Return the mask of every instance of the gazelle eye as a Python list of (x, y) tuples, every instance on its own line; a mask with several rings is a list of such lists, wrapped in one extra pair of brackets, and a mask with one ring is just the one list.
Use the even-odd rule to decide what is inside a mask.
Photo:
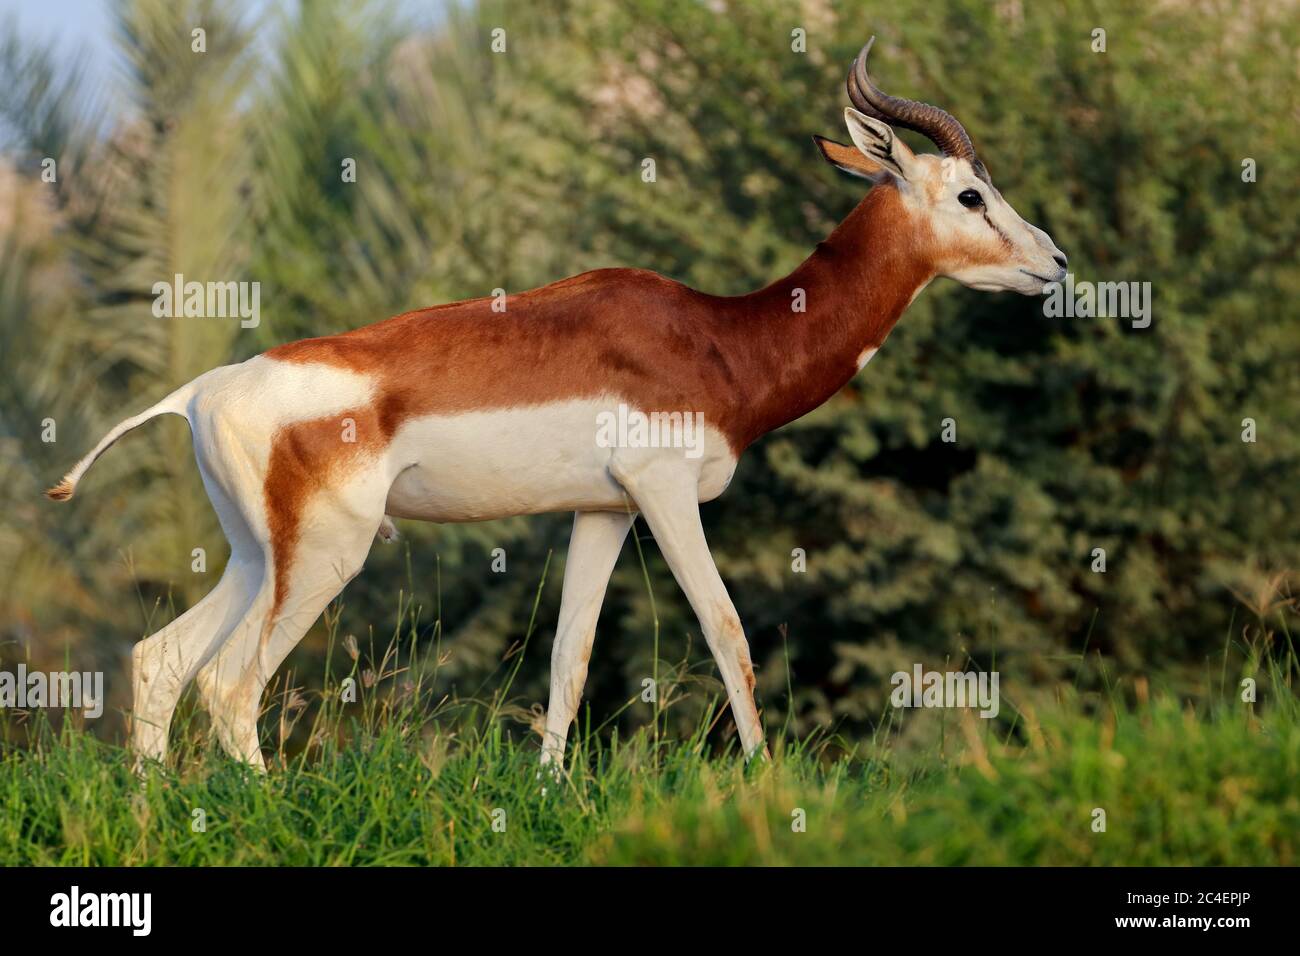
[(962, 205), (968, 208), (976, 208), (985, 204), (979, 192), (973, 189), (968, 189), (961, 192), (957, 198)]

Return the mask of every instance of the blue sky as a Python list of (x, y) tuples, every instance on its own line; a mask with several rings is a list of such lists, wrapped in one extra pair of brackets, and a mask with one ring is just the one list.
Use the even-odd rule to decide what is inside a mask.
[(40, 39), (85, 40), (92, 46), (103, 47), (110, 27), (111, 7), (108, 0), (0, 0), (0, 22), (6, 21), (12, 16), (16, 16), (20, 30), (27, 35)]
[(21, 37), (43, 44), (53, 44), (64, 56), (82, 56), (89, 78), (110, 84), (115, 54), (112, 33), (112, 8), (110, 0), (0, 0), (0, 24), (7, 30), (10, 23), (15, 21)]
[[(114, 21), (115, 0), (0, 0), (0, 28), (8, 29), (8, 23), (15, 22), (20, 36), (35, 43), (50, 44), (67, 57), (80, 58), (88, 82), (110, 96), (120, 92), (118, 55), (116, 48)], [(399, 8), (416, 14), (421, 20), (445, 5), (444, 0), (398, 0)], [(278, 5), (287, 6), (296, 4), (296, 0), (243, 0), (240, 6), (253, 13)]]

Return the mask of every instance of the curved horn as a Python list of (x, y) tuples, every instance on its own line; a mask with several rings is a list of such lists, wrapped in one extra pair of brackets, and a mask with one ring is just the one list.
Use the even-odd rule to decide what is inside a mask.
[(968, 160), (978, 172), (983, 169), (969, 136), (956, 118), (942, 109), (922, 102), (889, 95), (880, 90), (871, 80), (866, 70), (866, 61), (875, 39), (873, 35), (855, 58), (849, 73), (847, 84), (848, 95), (855, 108), (873, 118), (916, 131), (927, 137), (946, 155)]

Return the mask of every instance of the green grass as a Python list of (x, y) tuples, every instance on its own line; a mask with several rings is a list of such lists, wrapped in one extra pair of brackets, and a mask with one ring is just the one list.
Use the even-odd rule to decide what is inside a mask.
[[(536, 742), (511, 740), (500, 720), (450, 740), (429, 720), (389, 718), (367, 729), (354, 721), (347, 743), (326, 743), (258, 776), (205, 747), (181, 755), (176, 769), (154, 768), (142, 780), (132, 775), (125, 752), (77, 730), (39, 734), (27, 748), (8, 750), (0, 761), (0, 864), (168, 865), (863, 864), (1091, 864), (1095, 865), (1294, 864), (1300, 823), (1300, 730), (1292, 697), (1257, 714), (1246, 705), (1199, 714), (1167, 700), (1088, 716), (1077, 699), (1037, 719), (1027, 715), (1013, 742), (996, 741), (979, 720), (959, 721), (957, 751), (902, 760), (885, 746), (833, 758), (831, 746), (775, 746), (772, 762), (745, 766), (735, 755), (711, 753), (703, 732), (688, 740), (655, 742), (649, 731), (628, 739), (582, 740), (562, 781), (539, 780)], [(1106, 832), (1093, 832), (1093, 809), (1106, 810)], [(791, 828), (797, 809), (807, 818), (804, 833)], [(195, 810), (205, 811), (205, 831), (193, 829)]]
[[(885, 711), (873, 739), (854, 745), (821, 733), (799, 742), (772, 726), (772, 758), (747, 764), (717, 738), (730, 719), (715, 700), (703, 706), (693, 730), (682, 735), (666, 717), (701, 684), (683, 663), (663, 667), (652, 723), (625, 739), (603, 725), (577, 728), (561, 778), (542, 777), (537, 736), (519, 730), (536, 715), (510, 701), (511, 688), (537, 621), (535, 599), (525, 640), (502, 660), (490, 700), (450, 699), (434, 691), (442, 658), (440, 625), (421, 643), (418, 610), (399, 597), (398, 623), (386, 651), (365, 653), (352, 638), (338, 640), (338, 613), (329, 614), (324, 681), (315, 701), (286, 684), (271, 692), (261, 729), (272, 772), (260, 775), (220, 754), (190, 700), (174, 727), (171, 759), (136, 776), (126, 751), (66, 722), (57, 732), (39, 718), (14, 735), (12, 722), (0, 725), (0, 865), (686, 865), (1296, 865), (1300, 825), (1300, 705), (1293, 688), (1300, 669), (1289, 630), (1260, 628), (1255, 640), (1226, 645), (1197, 702), (1110, 677), (1100, 656), (1078, 655), (1076, 682), (1038, 691), (1033, 704), (1003, 687), (1003, 720), (985, 722), (966, 710)], [(1258, 681), (1258, 703), (1241, 701), (1237, 681), (1248, 676)], [(1105, 692), (1080, 691), (1079, 680), (1091, 666)], [(331, 666), (341, 648), (347, 673), (336, 679)]]

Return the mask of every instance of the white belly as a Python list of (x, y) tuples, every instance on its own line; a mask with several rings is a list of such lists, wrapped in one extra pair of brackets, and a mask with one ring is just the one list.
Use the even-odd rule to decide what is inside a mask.
[[(621, 487), (611, 476), (607, 467), (621, 440), (636, 446), (646, 436), (607, 427), (619, 413), (619, 400), (571, 400), (542, 406), (426, 417), (408, 422), (395, 433), (388, 455), (397, 476), (388, 494), (387, 513), (394, 516), (442, 522), (477, 521), (522, 514), (582, 510), (625, 510), (630, 506)], [(668, 429), (658, 430), (654, 452), (672, 458), (697, 476), (701, 502), (717, 497), (729, 483), (737, 461), (725, 440), (705, 422), (702, 430), (679, 430), (676, 446)]]

